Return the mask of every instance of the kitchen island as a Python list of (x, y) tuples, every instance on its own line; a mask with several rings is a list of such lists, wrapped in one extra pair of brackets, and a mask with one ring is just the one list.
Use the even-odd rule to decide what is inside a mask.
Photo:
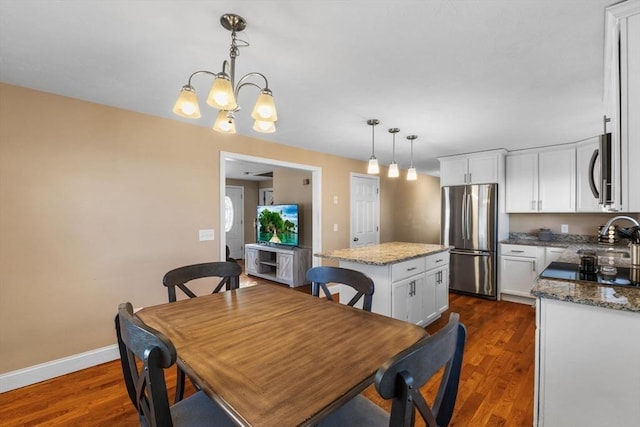
[[(621, 286), (608, 285), (578, 280), (538, 279), (531, 293), (536, 297), (536, 368), (534, 424), (538, 426), (640, 426), (640, 286), (633, 285)], [(574, 262), (578, 267), (579, 259), (572, 248), (558, 259), (562, 262)], [(629, 266), (623, 257), (618, 262)]]
[[(448, 307), (449, 263), (449, 247), (441, 245), (400, 242), (389, 242), (381, 244), (352, 248), (340, 249), (325, 253), (315, 254), (319, 257), (339, 261), (339, 266), (363, 272), (373, 279), (375, 286), (372, 307), (372, 311), (377, 313), (424, 326), (436, 320)], [(353, 297), (354, 291), (346, 286), (340, 286), (340, 303), (346, 303)]]

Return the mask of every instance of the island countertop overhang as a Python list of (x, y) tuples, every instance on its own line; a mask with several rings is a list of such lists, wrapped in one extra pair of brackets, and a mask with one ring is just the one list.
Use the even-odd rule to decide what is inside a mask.
[(417, 258), (448, 251), (452, 247), (442, 245), (404, 242), (388, 242), (386, 243), (370, 245), (354, 248), (339, 249), (324, 253), (318, 253), (314, 256), (341, 261), (346, 261), (372, 265), (386, 265), (393, 264)]

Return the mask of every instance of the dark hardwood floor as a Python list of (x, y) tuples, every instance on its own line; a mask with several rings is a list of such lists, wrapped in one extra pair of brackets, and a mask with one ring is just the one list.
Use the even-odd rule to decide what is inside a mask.
[[(450, 311), (458, 312), (468, 331), (468, 336), (458, 397), (451, 426), (531, 426), (533, 418), (534, 345), (535, 316), (534, 309), (529, 306), (506, 302), (495, 302), (450, 293)], [(139, 426), (136, 412), (126, 393), (118, 360), (16, 390), (0, 394), (0, 426)], [(389, 403), (381, 400), (372, 385), (365, 392), (366, 396), (389, 410)], [(435, 394), (435, 381), (431, 381), (421, 390), (429, 402)], [(174, 394), (175, 370), (170, 368), (166, 373), (170, 396)], [(441, 327), (448, 319), (448, 313), (426, 329), (432, 333)], [(241, 287), (266, 282), (259, 279), (242, 276)], [(296, 289), (309, 293), (309, 286)], [(191, 386), (186, 393), (194, 392)]]

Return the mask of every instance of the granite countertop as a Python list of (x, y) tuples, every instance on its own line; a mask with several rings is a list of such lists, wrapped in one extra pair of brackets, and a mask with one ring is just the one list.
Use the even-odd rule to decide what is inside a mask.
[[(577, 280), (546, 279), (538, 278), (531, 292), (533, 296), (575, 303), (640, 313), (640, 287), (634, 286), (617, 286)], [(580, 257), (577, 252), (581, 249), (597, 250), (598, 252), (615, 251), (630, 251), (626, 244), (608, 245), (598, 244), (596, 236), (566, 235), (555, 235), (551, 241), (541, 241), (534, 235), (523, 233), (511, 233), (509, 239), (499, 242), (507, 244), (563, 248), (567, 249), (556, 259), (559, 261), (579, 265)], [(611, 256), (601, 255), (598, 260), (600, 265), (613, 265), (621, 267), (630, 267), (630, 258), (625, 258), (612, 252)]]
[(380, 244), (364, 246), (356, 248), (352, 248), (340, 249), (325, 253), (318, 253), (314, 255), (323, 258), (361, 263), (373, 265), (383, 265), (392, 264), (441, 252), (448, 251), (451, 247), (442, 245), (400, 242), (390, 242)]
[(537, 283), (535, 284), (531, 294), (537, 297), (545, 298), (613, 309), (636, 312), (640, 313), (640, 288), (633, 286), (609, 286), (591, 282), (544, 279), (538, 278)]

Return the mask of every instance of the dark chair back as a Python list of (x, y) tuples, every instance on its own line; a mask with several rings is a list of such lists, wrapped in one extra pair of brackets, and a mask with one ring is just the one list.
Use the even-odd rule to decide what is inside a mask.
[[(173, 426), (164, 375), (164, 370), (176, 362), (176, 350), (170, 340), (158, 331), (147, 326), (133, 315), (133, 306), (129, 303), (119, 304), (118, 313), (115, 319), (115, 325), (122, 369), (127, 391), (132, 402), (137, 409), (142, 423), (153, 427), (160, 426)], [(136, 362), (140, 361), (140, 369)]]
[[(376, 374), (375, 386), (378, 392), (384, 399), (393, 399), (390, 422), (389, 426), (413, 426), (416, 407), (429, 427), (447, 426), (451, 419), (457, 395), (466, 336), (466, 328), (459, 320), (458, 313), (451, 313), (448, 324), (435, 334), (422, 339), (414, 346), (400, 353), (380, 368)], [(436, 397), (431, 408), (418, 390), (445, 365), (445, 368)]]
[(219, 277), (221, 280), (214, 289), (212, 293), (218, 293), (225, 285), (227, 290), (232, 289), (237, 289), (239, 286), (239, 277), (242, 271), (240, 265), (235, 262), (221, 261), (196, 264), (176, 268), (166, 273), (163, 278), (163, 283), (168, 289), (169, 302), (176, 302), (176, 287), (183, 291), (189, 298), (194, 298), (197, 296), (187, 287), (186, 283), (192, 280), (209, 277)]
[(360, 298), (364, 298), (363, 303), (363, 309), (367, 311), (371, 311), (372, 300), (375, 286), (373, 280), (364, 273), (354, 270), (339, 267), (323, 266), (310, 268), (306, 273), (306, 277), (312, 284), (312, 295), (320, 297), (320, 287), (328, 300), (333, 300), (330, 292), (327, 287), (327, 283), (337, 283), (347, 285), (353, 288), (356, 292), (353, 298), (349, 301), (348, 305), (353, 306), (358, 302)]

